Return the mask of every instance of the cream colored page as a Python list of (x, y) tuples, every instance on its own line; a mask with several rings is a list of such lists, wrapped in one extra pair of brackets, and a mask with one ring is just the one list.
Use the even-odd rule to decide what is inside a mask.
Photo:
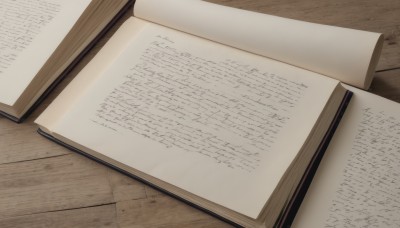
[(73, 1), (67, 0), (28, 0), (22, 1), (6, 0), (2, 0), (0, 4), (0, 51), (0, 102), (9, 105), (13, 105), (23, 91), (72, 27), (76, 21), (89, 4), (90, 0)]
[(99, 52), (85, 67), (76, 77), (35, 121), (35, 123), (44, 127), (51, 131), (53, 129), (53, 125), (57, 123), (70, 108), (72, 106), (84, 95), (92, 83), (110, 66), (126, 47), (131, 39), (139, 32), (146, 23), (139, 19), (131, 17), (121, 25), (121, 26), (113, 36)]
[(400, 104), (385, 99), (363, 91), (350, 88), (355, 94), (335, 136), (321, 163), (314, 179), (300, 208), (295, 220), (293, 227), (302, 227), (306, 228), (323, 227), (400, 227), (400, 184)]
[(333, 90), (338, 82), (306, 71), (223, 46), (182, 33), (152, 24), (148, 24), (114, 63), (91, 87), (87, 93), (54, 128), (54, 132), (120, 162), (214, 202), (251, 217), (256, 218), (282, 175), (301, 147)]
[[(197, 0), (137, 0), (134, 10), (135, 16), (215, 41), (229, 45), (316, 72), (320, 73), (358, 87), (365, 88), (369, 87), (374, 69), (379, 57), (382, 41), (381, 34), (299, 21), (263, 14), (226, 7)], [(369, 65), (372, 58), (371, 68)]]

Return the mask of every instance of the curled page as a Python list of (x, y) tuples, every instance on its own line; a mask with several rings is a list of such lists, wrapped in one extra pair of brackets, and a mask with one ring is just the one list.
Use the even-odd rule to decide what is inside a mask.
[(370, 86), (383, 43), (383, 38), (382, 34), (306, 22), (232, 8), (197, 0), (137, 0), (134, 9), (135, 16), (155, 23), (231, 46), (240, 49), (293, 65), (334, 78), (351, 85), (366, 89)]

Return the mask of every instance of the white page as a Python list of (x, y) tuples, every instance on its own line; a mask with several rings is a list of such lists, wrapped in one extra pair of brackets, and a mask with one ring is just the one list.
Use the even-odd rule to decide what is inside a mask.
[(68, 0), (28, 0), (22, 1), (2, 0), (0, 4), (0, 50), (0, 102), (12, 106), (37, 73), (72, 27), (82, 13), (91, 1), (89, 0), (72, 1)]
[(321, 227), (400, 227), (400, 118), (400, 104), (354, 88), (348, 88), (354, 92), (354, 96), (338, 129), (319, 167), (311, 185), (295, 219), (293, 227), (302, 227), (306, 228)]
[(76, 77), (68, 85), (35, 121), (38, 124), (44, 126), (51, 131), (54, 128), (52, 127), (70, 108), (75, 103), (84, 95), (90, 84), (97, 80), (112, 64), (115, 59), (121, 54), (135, 36), (147, 22), (132, 17), (125, 21), (105, 45), (98, 53), (79, 73), (79, 75), (85, 75), (80, 77)]
[(372, 80), (375, 67), (378, 61), (384, 38), (381, 34), (338, 27), (305, 22), (222, 6), (198, 0), (137, 0), (134, 10), (135, 16), (147, 20), (238, 48), (274, 59), (312, 71), (317, 72), (361, 88), (368, 88)]
[[(85, 95), (60, 121), (59, 125), (54, 126), (53, 132), (120, 162), (236, 211), (251, 217), (256, 218), (284, 172), (303, 144), (333, 90), (337, 86), (337, 81), (306, 71), (223, 46), (185, 34), (180, 33), (152, 24), (148, 24), (114, 63), (88, 90)], [(276, 86), (275, 89), (287, 88), (289, 93), (297, 91), (300, 95), (293, 94), (292, 98), (284, 98), (288, 93), (275, 94), (276, 98), (269, 97), (267, 89), (257, 97), (257, 92), (266, 82)], [(183, 62), (172, 62), (169, 67), (155, 74), (152, 70), (169, 51), (176, 53), (166, 61), (179, 59)], [(282, 128), (268, 127), (268, 115), (272, 125), (279, 117), (286, 118)], [(168, 69), (183, 70), (182, 74), (169, 74)], [(212, 72), (229, 65), (226, 69), (228, 73)], [(209, 147), (228, 151), (223, 155), (218, 151), (212, 151)], [(140, 59), (148, 57), (154, 58), (144, 64)], [(220, 121), (221, 116), (214, 109), (224, 114), (225, 121)], [(244, 108), (233, 108), (228, 105), (243, 105)], [(163, 47), (161, 52), (153, 52), (155, 48)], [(276, 100), (285, 104), (267, 103)], [(186, 100), (193, 102), (179, 107)], [(208, 109), (203, 107), (210, 107), (215, 100), (215, 107)], [(172, 101), (166, 106), (162, 104), (167, 100)], [(184, 132), (196, 128), (200, 131)], [(204, 62), (197, 66), (193, 61)], [(229, 111), (241, 109), (236, 114)], [(201, 77), (201, 70), (208, 72)], [(166, 88), (164, 95), (158, 92)], [(263, 134), (254, 133), (265, 129)], [(237, 88), (232, 87), (231, 83), (236, 83)], [(170, 84), (173, 88), (162, 87)], [(194, 94), (201, 91), (205, 94)], [(215, 98), (207, 100), (211, 95)], [(166, 113), (161, 109), (169, 109)], [(236, 68), (236, 74), (231, 68)], [(259, 121), (259, 126), (253, 125)], [(219, 62), (219, 66), (212, 65)]]

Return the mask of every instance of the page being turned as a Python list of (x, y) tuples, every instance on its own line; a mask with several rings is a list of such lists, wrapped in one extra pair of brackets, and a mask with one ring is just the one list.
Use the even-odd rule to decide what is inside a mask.
[(344, 118), (335, 134), (334, 138), (319, 167), (315, 177), (300, 208), (293, 227), (329, 227), (333, 228), (346, 227), (400, 227), (400, 104), (385, 99), (354, 88), (348, 88), (355, 93)]
[(257, 217), (269, 196), (307, 138), (331, 94), (338, 84), (335, 80), (321, 77), (314, 73), (273, 61), (157, 25), (150, 23), (139, 32), (125, 50), (101, 76), (89, 88), (54, 128), (53, 132), (115, 160), (214, 202), (253, 218)]
[(197, 0), (137, 0), (134, 10), (135, 16), (159, 24), (244, 50), (274, 59), (331, 77), (351, 85), (365, 89), (369, 88), (379, 58), (383, 43), (383, 34), (338, 27), (306, 22), (228, 7)]
[(61, 0), (28, 0), (22, 1), (2, 0), (0, 4), (0, 14), (1, 18), (0, 23), (0, 102), (8, 105), (12, 105), (37, 73), (64, 37), (69, 31), (90, 2), (90, 0), (77, 1)]

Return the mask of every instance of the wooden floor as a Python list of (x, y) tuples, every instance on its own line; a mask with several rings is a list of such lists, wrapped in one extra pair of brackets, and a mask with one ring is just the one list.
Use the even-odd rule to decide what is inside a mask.
[[(112, 34), (117, 29), (116, 25), (69, 75), (56, 90), (24, 123), (19, 125), (0, 117), (0, 227), (117, 227), (229, 227), (229, 225), (163, 194), (149, 187), (55, 144), (38, 135), (33, 121), (51, 101), (93, 56)], [(385, 33), (385, 41), (382, 56), (378, 64), (376, 76), (370, 91), (396, 101), (400, 103), (400, 0), (338, 0), (332, 1), (304, 0), (300, 1), (284, 0), (212, 0), (212, 2), (255, 11), (302, 20)], [(131, 15), (130, 10), (118, 24)]]

